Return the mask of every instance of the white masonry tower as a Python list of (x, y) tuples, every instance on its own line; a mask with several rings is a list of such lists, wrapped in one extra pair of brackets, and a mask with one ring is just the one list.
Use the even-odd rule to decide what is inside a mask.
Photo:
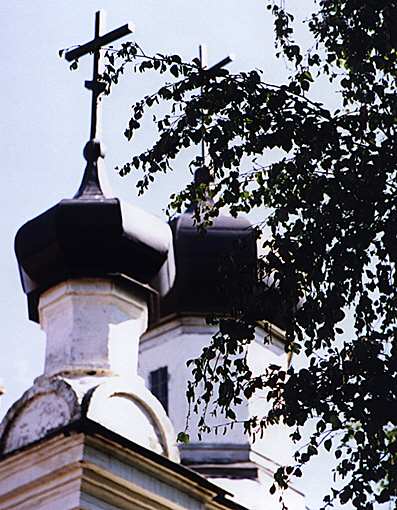
[(7, 412), (0, 426), (0, 510), (197, 510), (245, 510), (230, 499), (228, 493), (205, 478), (181, 465), (174, 429), (162, 405), (146, 386), (137, 372), (139, 340), (145, 331), (156, 300), (170, 291), (174, 278), (174, 262), (171, 231), (168, 225), (138, 208), (122, 202), (109, 192), (105, 193), (99, 160), (103, 155), (100, 142), (96, 139), (99, 95), (103, 89), (98, 72), (100, 47), (131, 31), (128, 25), (104, 35), (100, 35), (100, 13), (96, 13), (95, 40), (72, 51), (80, 56), (94, 51), (94, 79), (87, 84), (93, 94), (91, 137), (83, 152), (87, 163), (80, 189), (72, 199), (65, 199), (21, 227), (16, 236), (15, 247), (23, 288), (28, 300), (29, 319), (39, 323), (46, 336), (45, 364), (43, 372)]
[[(247, 267), (243, 285), (256, 286), (256, 240), (247, 219), (219, 216), (204, 236), (196, 230), (191, 209), (168, 224), (136, 207), (121, 201), (103, 186), (102, 150), (98, 138), (99, 96), (104, 90), (100, 77), (100, 48), (131, 32), (130, 24), (101, 36), (100, 16), (97, 12), (94, 40), (67, 52), (66, 59), (73, 60), (89, 53), (95, 54), (93, 80), (85, 84), (92, 92), (91, 137), (84, 150), (86, 166), (81, 185), (74, 198), (65, 199), (21, 227), (16, 236), (15, 245), (23, 289), (27, 297), (29, 318), (39, 324), (46, 336), (45, 364), (42, 373), (8, 411), (0, 425), (0, 510), (280, 510), (279, 498), (268, 493), (273, 473), (280, 463), (289, 461), (289, 445), (283, 429), (272, 430), (255, 443), (237, 426), (225, 435), (208, 435), (199, 443), (196, 428), (192, 425), (190, 443), (182, 447), (176, 444), (176, 432), (184, 429), (187, 410), (185, 391), (190, 374), (185, 361), (199, 355), (216, 330), (206, 323), (206, 315), (227, 312), (231, 300), (223, 288), (222, 260), (230, 256), (241, 270)], [(255, 341), (248, 347), (247, 358), (254, 375), (260, 374), (269, 363), (286, 364), (283, 343), (283, 319), (276, 301), (267, 307), (265, 316), (271, 323), (271, 343), (264, 343), (265, 328), (258, 324)], [(263, 399), (257, 398), (241, 408), (239, 418), (244, 419), (264, 412)], [(286, 495), (289, 510), (304, 510), (304, 496), (291, 486)], [(207, 179), (205, 173), (198, 171), (197, 179)]]
[[(199, 356), (203, 348), (209, 345), (218, 327), (208, 325), (207, 317), (226, 314), (232, 309), (238, 286), (242, 288), (243, 297), (258, 285), (256, 268), (257, 254), (255, 234), (249, 221), (243, 217), (234, 218), (225, 214), (219, 215), (205, 233), (197, 230), (194, 219), (194, 204), (187, 211), (170, 222), (173, 234), (176, 269), (176, 279), (171, 291), (160, 300), (160, 317), (143, 336), (140, 344), (139, 369), (147, 384), (162, 403), (177, 431), (185, 430), (188, 407), (186, 391), (188, 381), (193, 379), (192, 373), (186, 362)], [(218, 433), (204, 434), (199, 441), (197, 424), (199, 416), (191, 416), (188, 430), (191, 442), (180, 447), (182, 463), (197, 471), (234, 494), (237, 501), (252, 510), (279, 509), (278, 496), (270, 496), (269, 489), (273, 482), (273, 474), (280, 465), (291, 463), (291, 445), (285, 428), (280, 426), (267, 430), (262, 438), (253, 441), (244, 431), (241, 423)], [(261, 313), (268, 321), (257, 325), (255, 339), (246, 349), (247, 361), (254, 377), (263, 374), (265, 368), (271, 364), (287, 366), (287, 357), (284, 347), (283, 327), (284, 319), (278, 299), (269, 291), (269, 300)], [(266, 411), (266, 398), (258, 393), (238, 409), (238, 420), (243, 421), (255, 416), (263, 416)], [(290, 510), (303, 510), (305, 506), (304, 496), (298, 489), (291, 487), (284, 496)], [(208, 178), (208, 172), (203, 168), (196, 171), (195, 179), (199, 182)], [(213, 420), (207, 415), (207, 423), (214, 425), (227, 421), (222, 415)], [(229, 280), (235, 278), (230, 284), (225, 278), (225, 272), (229, 270)], [(234, 263), (222, 272), (230, 261)]]

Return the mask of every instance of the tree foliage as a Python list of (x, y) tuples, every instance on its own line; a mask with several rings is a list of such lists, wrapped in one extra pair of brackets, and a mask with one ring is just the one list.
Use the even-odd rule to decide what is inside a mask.
[[(306, 50), (294, 40), (293, 17), (277, 1), (266, 6), (273, 15), (277, 53), (291, 71), (283, 84), (270, 84), (261, 70), (232, 74), (225, 70), (203, 71), (198, 60), (186, 63), (177, 55), (148, 57), (136, 43), (126, 43), (117, 51), (109, 50), (105, 77), (110, 89), (131, 62), (137, 72), (155, 71), (173, 79), (134, 105), (125, 136), (131, 140), (144, 118), (157, 105), (168, 105), (167, 112), (153, 118), (159, 133), (155, 144), (118, 169), (122, 176), (133, 170), (142, 173), (138, 186), (142, 193), (159, 174), (171, 170), (178, 153), (205, 140), (210, 158), (205, 162), (198, 156), (191, 160), (192, 168), (201, 168), (207, 163), (210, 180), (191, 184), (171, 198), (170, 210), (179, 211), (188, 203), (210, 196), (214, 204), (197, 209), (197, 218), (208, 222), (226, 205), (233, 215), (265, 207), (268, 215), (257, 228), (270, 228), (271, 235), (261, 240), (266, 254), (258, 262), (258, 273), (264, 285), (259, 285), (252, 297), (234, 308), (234, 321), (226, 320), (200, 358), (192, 363), (194, 378), (187, 394), (200, 413), (210, 398), (229, 420), (234, 420), (234, 405), (264, 389), (272, 408), (266, 415), (254, 417), (244, 424), (249, 433), (282, 421), (291, 428), (291, 438), (299, 444), (304, 424), (314, 419), (316, 425), (306, 448), (295, 453), (295, 465), (280, 468), (274, 479), (282, 489), (321, 448), (332, 451), (338, 461), (336, 472), (343, 481), (342, 486), (324, 497), (324, 505), (351, 502), (355, 508), (371, 510), (376, 502), (395, 502), (397, 497), (397, 374), (396, 269), (397, 252), (396, 159), (397, 2), (393, 0), (319, 0), (307, 23), (315, 44)], [(308, 358), (307, 368), (268, 366), (261, 377), (253, 377), (244, 359), (245, 346), (252, 342), (254, 321), (266, 319), (264, 308), (270, 292), (276, 292), (286, 312), (286, 350)], [(310, 98), (318, 80), (328, 80), (340, 99), (337, 109)], [(354, 332), (343, 332), (343, 322), (347, 309), (354, 322)], [(220, 368), (215, 365), (219, 352), (224, 362)]]

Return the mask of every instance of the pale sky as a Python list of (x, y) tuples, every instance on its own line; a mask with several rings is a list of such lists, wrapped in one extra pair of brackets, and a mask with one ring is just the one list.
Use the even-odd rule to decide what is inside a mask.
[[(231, 53), (237, 57), (230, 70), (262, 68), (268, 81), (279, 81), (286, 72), (283, 63), (275, 59), (271, 18), (265, 7), (265, 0), (53, 0), (1, 0), (0, 5), (0, 50), (2, 67), (0, 131), (1, 135), (2, 193), (0, 224), (1, 252), (0, 256), (1, 284), (0, 291), (1, 335), (0, 380), (8, 391), (0, 403), (0, 417), (43, 370), (44, 337), (37, 324), (27, 320), (26, 299), (21, 287), (13, 246), (15, 233), (22, 224), (61, 200), (73, 196), (78, 187), (84, 166), (82, 151), (89, 134), (90, 95), (83, 85), (85, 79), (91, 79), (91, 58), (85, 56), (77, 73), (69, 71), (67, 63), (58, 57), (59, 49), (86, 42), (92, 38), (94, 12), (101, 8), (107, 10), (107, 29), (111, 30), (131, 20), (136, 26), (135, 39), (149, 52), (178, 53), (189, 59), (197, 56), (199, 43), (207, 43), (210, 65)], [(128, 107), (147, 92), (154, 91), (159, 79), (152, 74), (135, 76), (131, 74), (104, 102), (103, 135), (107, 155), (105, 160), (112, 186), (119, 195), (161, 216), (171, 192), (183, 186), (191, 178), (184, 158), (179, 158), (173, 174), (156, 183), (145, 197), (137, 199), (133, 178), (121, 179), (114, 170), (115, 166), (126, 161), (153, 140), (149, 128), (132, 144), (127, 143), (122, 134), (128, 122)], [(328, 490), (327, 461), (323, 458), (311, 469), (303, 483), (309, 506), (314, 509), (320, 506), (318, 495)], [(301, 20), (312, 6), (312, 0), (299, 0), (293, 9)]]

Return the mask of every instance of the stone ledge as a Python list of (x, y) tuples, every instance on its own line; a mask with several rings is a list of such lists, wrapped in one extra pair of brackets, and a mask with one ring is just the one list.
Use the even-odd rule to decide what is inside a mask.
[(0, 458), (0, 506), (2, 510), (32, 510), (74, 510), (85, 508), (84, 502), (87, 498), (100, 508), (108, 503), (114, 505), (115, 509), (129, 510), (133, 508), (142, 509), (157, 508), (163, 510), (224, 510), (228, 509), (247, 510), (227, 498), (227, 492), (194, 472), (128, 440), (85, 418), (17, 452), (10, 453)]

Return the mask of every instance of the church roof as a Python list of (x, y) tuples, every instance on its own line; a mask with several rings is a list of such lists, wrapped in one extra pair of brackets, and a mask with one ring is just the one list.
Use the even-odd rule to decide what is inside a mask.
[(69, 278), (117, 276), (128, 281), (132, 280), (141, 285), (154, 286), (160, 294), (165, 294), (172, 284), (173, 273), (172, 239), (169, 227), (159, 219), (139, 208), (123, 202), (116, 198), (105, 196), (98, 176), (98, 159), (101, 155), (100, 143), (92, 139), (86, 146), (84, 153), (87, 163), (85, 173), (79, 190), (74, 198), (61, 200), (58, 204), (28, 222), (20, 228), (16, 235), (15, 246), (23, 288), (28, 298), (29, 318), (38, 322), (38, 313), (37, 308), (39, 296), (49, 288)]
[(204, 230), (198, 228), (191, 209), (170, 221), (173, 237), (176, 278), (170, 292), (160, 299), (160, 308), (159, 319), (155, 324), (152, 320), (151, 327), (176, 315), (203, 315), (208, 317), (239, 312), (245, 317), (255, 321), (267, 321), (284, 330), (287, 323), (288, 314), (276, 289), (268, 281), (258, 278), (257, 267), (258, 256), (256, 235), (251, 223), (246, 216), (233, 217), (222, 213), (213, 220), (212, 224)]
[(171, 291), (161, 302), (161, 316), (177, 313), (192, 313), (207, 314), (228, 312), (239, 303), (231, 301), (239, 294), (230, 290), (235, 290), (236, 283), (248, 292), (252, 291), (256, 280), (256, 260), (257, 254), (255, 234), (248, 219), (244, 217), (235, 218), (227, 215), (220, 215), (214, 219), (213, 223), (203, 231), (198, 230), (193, 213), (189, 211), (170, 221), (173, 236), (176, 271), (176, 279)]
[[(123, 459), (131, 453), (135, 461), (142, 459), (148, 473), (155, 473), (159, 475), (161, 468), (162, 482), (164, 486), (164, 480), (173, 480), (186, 491), (192, 490), (197, 495), (203, 495), (211, 508), (234, 510), (247, 510), (247, 508), (230, 499), (231, 493), (192, 470), (130, 440), (85, 417), (76, 420), (68, 425), (55, 429), (44, 437), (17, 450), (4, 454), (0, 454), (0, 461), (11, 458), (24, 452), (28, 452), (41, 444), (49, 443), (60, 436), (71, 437), (75, 434), (82, 434), (97, 441), (99, 448), (101, 443), (107, 444), (107, 448), (111, 448), (113, 454), (120, 448), (123, 452)], [(108, 463), (108, 469), (112, 467), (115, 463)], [(94, 445), (90, 443), (91, 450)]]

